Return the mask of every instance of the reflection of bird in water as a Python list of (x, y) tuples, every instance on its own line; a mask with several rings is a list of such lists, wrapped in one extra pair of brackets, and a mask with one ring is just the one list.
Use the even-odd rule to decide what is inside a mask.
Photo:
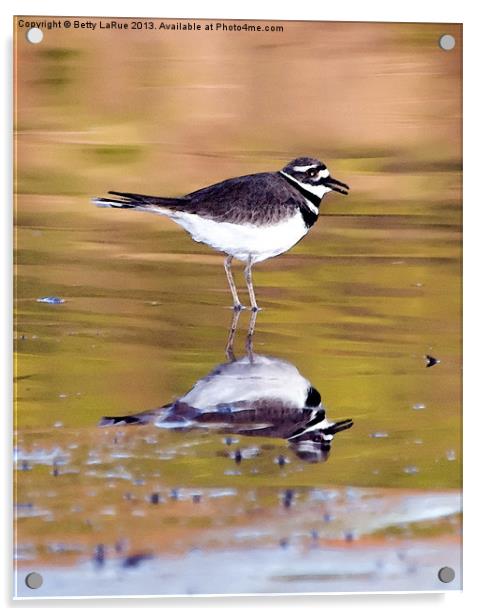
[(234, 310), (243, 308), (240, 302), (231, 269), (232, 258), (238, 259), (246, 264), (244, 271), (252, 310), (258, 310), (253, 287), (251, 269), (254, 264), (286, 252), (302, 239), (318, 219), (320, 203), (324, 195), (332, 190), (347, 195), (349, 186), (332, 177), (325, 165), (316, 159), (304, 157), (295, 159), (278, 172), (260, 173), (228, 179), (178, 198), (148, 196), (139, 194), (113, 191), (108, 192), (115, 197), (96, 198), (92, 201), (99, 206), (144, 211), (167, 216), (185, 229), (195, 241), (204, 243), (227, 255), (225, 262), (225, 269), (233, 299)]
[(157, 426), (181, 430), (196, 427), (206, 427), (224, 433), (286, 439), (290, 446), (301, 459), (313, 462), (326, 461), (335, 434), (351, 427), (354, 423), (349, 419), (334, 423), (328, 419), (318, 391), (302, 376), (294, 365), (282, 359), (254, 354), (252, 348), (255, 313), (252, 317), (247, 340), (247, 354), (236, 360), (232, 349), (239, 313), (235, 313), (227, 348), (228, 361), (217, 366), (206, 376), (197, 381), (190, 391), (170, 404), (133, 415), (103, 418), (100, 425), (137, 424), (153, 423)]

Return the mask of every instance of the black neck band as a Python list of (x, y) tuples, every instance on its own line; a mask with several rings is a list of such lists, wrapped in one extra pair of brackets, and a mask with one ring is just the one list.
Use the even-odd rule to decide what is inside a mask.
[[(309, 191), (289, 176), (279, 172), (280, 176), (283, 178), (306, 199), (318, 209), (322, 199)], [(309, 229), (318, 220), (318, 213), (311, 210), (308, 205), (303, 205), (300, 209), (304, 222)]]

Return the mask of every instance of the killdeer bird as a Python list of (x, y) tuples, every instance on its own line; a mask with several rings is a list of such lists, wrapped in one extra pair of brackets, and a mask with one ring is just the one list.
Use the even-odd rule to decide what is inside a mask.
[(224, 265), (233, 300), (233, 309), (238, 310), (243, 308), (239, 299), (231, 268), (233, 258), (246, 263), (244, 272), (252, 310), (258, 311), (252, 280), (252, 265), (286, 252), (302, 239), (318, 219), (320, 203), (325, 194), (332, 190), (347, 195), (349, 187), (344, 183), (332, 177), (324, 164), (315, 158), (302, 157), (292, 161), (280, 171), (259, 173), (228, 179), (178, 198), (150, 196), (109, 190), (110, 197), (92, 199), (97, 206), (144, 211), (167, 216), (184, 228), (196, 242), (202, 242), (227, 255)]
[(132, 424), (153, 424), (161, 428), (184, 430), (203, 427), (223, 433), (285, 439), (299, 458), (311, 462), (325, 461), (328, 457), (335, 434), (352, 427), (353, 423), (351, 419), (334, 422), (328, 419), (318, 391), (307, 379), (302, 376), (294, 365), (283, 359), (254, 354), (247, 342), (248, 354), (237, 360), (231, 349), (226, 351), (231, 360), (216, 366), (207, 376), (198, 380), (188, 392), (169, 404), (137, 414), (102, 418), (100, 426)]

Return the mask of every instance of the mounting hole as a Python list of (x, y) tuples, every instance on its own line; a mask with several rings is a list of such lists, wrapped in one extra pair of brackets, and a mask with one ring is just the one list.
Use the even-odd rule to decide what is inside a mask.
[(35, 590), (42, 586), (43, 580), (42, 576), (38, 573), (36, 572), (32, 572), (27, 575), (25, 579), (25, 583), (27, 587), (33, 590)]
[(40, 28), (36, 27), (32, 27), (27, 31), (26, 36), (27, 40), (31, 43), (33, 44), (37, 44), (41, 42), (42, 41), (44, 36), (43, 32)]
[(455, 570), (450, 567), (446, 566), (441, 568), (438, 573), (438, 577), (440, 581), (444, 583), (448, 583), (452, 582), (455, 578)]
[(455, 48), (456, 42), (454, 36), (453, 36), (449, 34), (445, 34), (441, 36), (439, 40), (439, 44), (440, 48), (446, 51), (449, 51)]

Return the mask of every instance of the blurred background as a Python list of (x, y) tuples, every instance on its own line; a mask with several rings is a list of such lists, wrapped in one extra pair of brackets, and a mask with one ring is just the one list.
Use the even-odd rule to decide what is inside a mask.
[[(280, 22), (283, 32), (202, 32), (157, 30), (151, 30), (46, 30), (42, 44), (29, 44), (24, 29), (16, 28), (15, 56), (16, 390), (16, 556), (19, 572), (42, 568), (45, 594), (209, 592), (253, 592), (440, 588), (435, 572), (448, 563), (458, 572), (452, 587), (460, 587), (461, 269), (461, 25)], [(353, 418), (354, 428), (337, 435), (327, 462), (313, 465), (297, 459), (283, 440), (214, 434), (209, 430), (174, 432), (153, 427), (98, 428), (102, 415), (122, 415), (159, 406), (179, 397), (222, 361), (232, 313), (220, 255), (194, 242), (170, 220), (138, 213), (96, 209), (89, 200), (113, 190), (177, 196), (232, 176), (280, 168), (299, 155), (323, 159), (334, 176), (351, 185), (349, 198), (331, 193), (323, 202), (322, 215), (310, 235), (290, 252), (253, 269), (259, 305), (254, 352), (290, 361), (319, 391), (331, 419)], [(453, 51), (441, 51), (437, 40), (447, 32), (457, 39)], [(248, 316), (242, 314), (236, 352), (241, 357)], [(64, 301), (56, 305), (37, 301), (51, 295)], [(441, 361), (427, 370), (425, 355)], [(20, 575), (17, 594), (29, 593)], [(238, 576), (230, 588), (222, 572)]]

